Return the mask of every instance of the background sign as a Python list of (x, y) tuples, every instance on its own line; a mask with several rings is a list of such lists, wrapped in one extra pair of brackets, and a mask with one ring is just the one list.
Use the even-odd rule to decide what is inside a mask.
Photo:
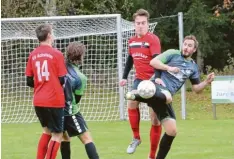
[(212, 93), (212, 103), (234, 103), (234, 76), (216, 76), (214, 80), (211, 85)]

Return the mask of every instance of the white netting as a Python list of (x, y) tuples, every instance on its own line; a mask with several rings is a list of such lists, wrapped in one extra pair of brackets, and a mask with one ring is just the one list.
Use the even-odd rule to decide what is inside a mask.
[[(117, 16), (94, 15), (96, 16), (48, 17), (44, 18), (29, 18), (8, 20), (2, 18), (1, 29), (2, 32), (1, 37), (1, 87), (2, 115), (1, 119), (3, 123), (24, 122), (32, 122), (37, 121), (32, 104), (32, 90), (26, 86), (26, 79), (24, 74), (27, 58), (29, 54), (38, 44), (35, 34), (35, 28), (39, 25), (45, 23), (53, 24), (55, 39), (55, 47), (62, 51), (64, 54), (66, 51), (66, 46), (73, 41), (78, 41), (84, 43), (88, 49), (84, 59), (84, 63), (81, 69), (83, 73), (87, 75), (88, 79), (88, 83), (86, 93), (81, 101), (80, 108), (86, 120), (91, 121), (105, 121), (120, 120), (119, 101), (118, 52), (118, 35), (121, 35), (122, 39), (122, 65), (124, 66), (127, 55), (128, 48), (127, 44), (129, 37), (134, 36), (134, 28), (133, 23), (122, 19), (121, 22), (121, 32), (118, 32)], [(144, 106), (141, 113), (143, 119), (148, 119), (148, 108)], [(129, 78), (129, 83), (131, 83), (133, 79), (133, 71), (131, 71)], [(153, 31), (157, 23), (152, 23), (149, 30)], [(126, 113), (126, 101), (125, 103), (124, 109)], [(123, 114), (127, 117), (127, 113)]]

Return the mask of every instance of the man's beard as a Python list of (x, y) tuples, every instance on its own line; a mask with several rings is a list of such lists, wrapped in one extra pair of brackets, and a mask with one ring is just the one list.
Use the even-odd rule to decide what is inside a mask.
[(190, 56), (190, 54), (186, 55), (184, 53), (180, 54), (185, 58), (191, 57)]

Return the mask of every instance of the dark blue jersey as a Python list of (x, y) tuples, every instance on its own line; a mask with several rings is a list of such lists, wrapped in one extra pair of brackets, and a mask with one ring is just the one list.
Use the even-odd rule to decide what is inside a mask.
[(174, 67), (178, 67), (180, 70), (180, 72), (176, 73), (166, 71), (162, 71), (161, 76), (161, 78), (165, 84), (167, 88), (173, 95), (180, 89), (187, 79), (198, 81), (200, 76), (198, 66), (192, 59), (186, 59), (182, 56), (180, 51), (178, 50), (170, 49), (161, 54), (156, 57), (158, 59), (163, 63), (168, 65), (169, 66)]
[(65, 97), (65, 107), (64, 114), (65, 116), (69, 115), (73, 115), (79, 112), (79, 108), (78, 104), (75, 99), (75, 95), (79, 95), (82, 96), (86, 87), (87, 82), (87, 78), (84, 74), (79, 71), (78, 67), (69, 63), (66, 63), (67, 71), (68, 72), (66, 76), (65, 77), (64, 91)]

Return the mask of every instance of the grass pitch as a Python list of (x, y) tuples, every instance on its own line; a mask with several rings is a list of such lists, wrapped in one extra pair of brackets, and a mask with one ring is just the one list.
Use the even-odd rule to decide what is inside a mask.
[[(178, 120), (178, 134), (175, 139), (167, 159), (232, 159), (234, 156), (234, 131), (233, 120)], [(131, 133), (128, 121), (123, 121), (121, 122), (88, 122), (89, 127), (96, 145), (100, 158), (101, 159), (146, 159), (149, 152), (149, 137), (150, 121), (141, 121), (141, 132), (142, 142), (135, 153), (131, 155), (126, 153), (126, 149), (131, 139)], [(2, 159), (30, 159), (35, 158), (37, 143), (41, 133), (40, 123), (33, 123), (31, 124), (2, 124)], [(81, 143), (78, 138), (72, 138), (72, 158), (87, 159), (84, 147)], [(61, 159), (60, 152), (59, 153), (57, 159)]]
[[(217, 114), (218, 120), (213, 120), (211, 100), (209, 90), (202, 93), (204, 94), (196, 95), (188, 91), (186, 95), (187, 103), (186, 107), (187, 113), (187, 120), (181, 120), (180, 97), (179, 93), (174, 97), (173, 106), (176, 112), (177, 120), (178, 134), (174, 141), (170, 152), (167, 159), (234, 159), (234, 104), (217, 105)], [(99, 154), (100, 159), (146, 159), (149, 152), (149, 139), (150, 121), (142, 121), (140, 126), (142, 142), (135, 153), (131, 155), (126, 153), (126, 149), (132, 137), (131, 130), (128, 121), (118, 121), (114, 122), (88, 122), (88, 125), (91, 132)], [(29, 124), (2, 124), (2, 148), (1, 159), (32, 159), (36, 158), (37, 143), (42, 131), (39, 123), (33, 123)], [(72, 138), (72, 159), (87, 159), (84, 146), (81, 143), (78, 138)], [(61, 159), (60, 151), (57, 158)]]

